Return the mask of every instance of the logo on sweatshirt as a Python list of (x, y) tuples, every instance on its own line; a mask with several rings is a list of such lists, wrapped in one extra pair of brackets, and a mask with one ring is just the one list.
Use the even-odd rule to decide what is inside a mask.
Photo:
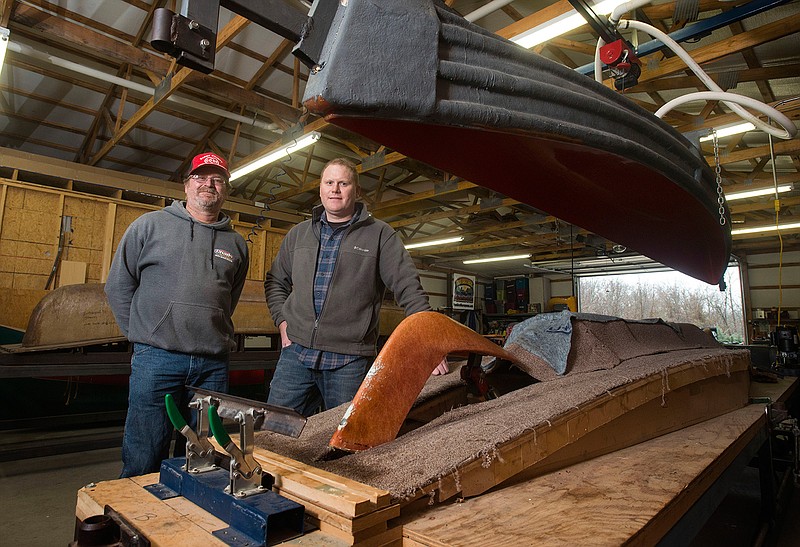
[(225, 250), (221, 249), (214, 249), (214, 255), (215, 257), (223, 259), (230, 262), (233, 262), (233, 257), (231, 253)]
[(354, 246), (354, 250), (355, 250), (366, 253), (371, 252), (367, 249), (366, 249), (356, 246)]

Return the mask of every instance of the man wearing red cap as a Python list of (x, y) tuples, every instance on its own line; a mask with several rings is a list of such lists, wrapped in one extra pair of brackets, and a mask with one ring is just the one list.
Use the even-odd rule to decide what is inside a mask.
[[(235, 347), (232, 315), (242, 291), (249, 265), (248, 249), (243, 237), (232, 228), (230, 218), (221, 211), (228, 194), (229, 173), (225, 159), (210, 152), (194, 156), (189, 174), (184, 178), (185, 202), (175, 201), (165, 208), (142, 215), (128, 227), (117, 248), (106, 283), (105, 292), (118, 324), (133, 346), (129, 387), (129, 401), (123, 441), (123, 478), (157, 471), (162, 460), (168, 456), (173, 429), (165, 411), (164, 396), (171, 393), (192, 427), (197, 417), (186, 407), (192, 395), (187, 385), (218, 391), (227, 391), (229, 352)], [(176, 443), (176, 454), (183, 451), (183, 443)]]

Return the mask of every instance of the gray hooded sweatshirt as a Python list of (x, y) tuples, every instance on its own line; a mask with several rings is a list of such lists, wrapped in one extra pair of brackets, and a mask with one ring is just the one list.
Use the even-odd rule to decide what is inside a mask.
[(221, 215), (221, 220), (210, 224), (199, 223), (186, 210), (183, 202), (174, 201), (169, 207), (142, 215), (128, 227), (116, 251), (105, 287), (106, 295), (119, 327), (131, 342), (141, 343), (167, 350), (203, 355), (224, 355), (234, 348), (234, 329), (231, 317), (241, 294), (249, 266), (248, 249), (243, 237), (232, 229), (229, 216)]

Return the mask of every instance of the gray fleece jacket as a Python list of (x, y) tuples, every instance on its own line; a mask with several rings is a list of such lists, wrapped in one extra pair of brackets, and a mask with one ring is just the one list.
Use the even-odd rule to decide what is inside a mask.
[(372, 217), (363, 204), (359, 204), (354, 221), (342, 239), (329, 290), (319, 318), (315, 319), (313, 296), (313, 286), (320, 243), (320, 218), (323, 211), (322, 206), (314, 207), (312, 219), (299, 223), (288, 232), (265, 280), (265, 290), (268, 307), (276, 325), (287, 321), (287, 334), (291, 340), (305, 347), (351, 355), (375, 356), (377, 343), (379, 312), (386, 287), (392, 291), (398, 304), (403, 307), (407, 316), (417, 312), (430, 310), (428, 298), (421, 285), (417, 269), (396, 233), (388, 224)]
[(176, 201), (161, 210), (144, 214), (133, 222), (125, 232), (116, 251), (105, 287), (107, 298), (119, 326), (130, 341), (154, 346), (162, 349), (202, 355), (224, 355), (234, 348), (234, 329), (231, 317), (241, 294), (249, 266), (248, 249), (243, 237), (234, 231), (227, 216), (221, 214), (221, 220), (211, 224), (199, 223), (187, 212), (183, 202)]

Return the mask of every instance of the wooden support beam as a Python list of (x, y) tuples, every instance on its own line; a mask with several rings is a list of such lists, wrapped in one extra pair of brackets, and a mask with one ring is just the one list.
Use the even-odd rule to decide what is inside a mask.
[[(800, 31), (800, 18), (789, 18), (770, 23), (754, 29), (743, 35), (736, 35), (709, 45), (692, 50), (692, 59), (700, 64), (711, 62), (784, 37)], [(678, 72), (686, 68), (686, 64), (678, 56), (659, 61), (657, 67), (651, 68), (646, 64), (639, 81), (646, 82)], [(603, 82), (613, 88), (613, 79), (608, 79)]]
[[(90, 166), (82, 165), (67, 161), (18, 151), (0, 147), (0, 162), (4, 166), (19, 170), (88, 183), (97, 186), (165, 197), (169, 199), (185, 199), (185, 194), (182, 184)], [(263, 209), (250, 201), (230, 196), (225, 204), (225, 210), (258, 216)], [(297, 215), (279, 211), (269, 211), (266, 217), (293, 223), (298, 223), (305, 218), (301, 215)]]
[[(756, 82), (760, 80), (774, 80), (786, 78), (795, 78), (800, 76), (800, 62), (760, 68), (751, 68), (739, 72), (738, 83), (749, 82)], [(640, 83), (634, 88), (634, 92), (652, 92), (704, 87), (700, 79), (692, 75), (667, 77)], [(722, 76), (721, 72), (708, 75), (718, 83)]]
[(550, 233), (545, 234), (532, 234), (524, 236), (515, 237), (483, 241), (476, 243), (461, 245), (446, 245), (413, 250), (408, 253), (413, 257), (436, 255), (446, 253), (465, 252), (469, 251), (484, 250), (504, 246), (513, 245), (530, 247), (531, 246), (539, 246), (544, 243), (555, 239), (558, 234)]
[[(39, 41), (45, 35), (49, 41), (54, 39), (70, 47), (91, 51), (95, 54), (118, 63), (129, 63), (142, 70), (163, 76), (168, 73), (170, 62), (158, 55), (147, 52), (140, 48), (128, 45), (97, 32), (60, 18), (54, 17), (34, 7), (17, 4), (11, 19), (13, 30), (26, 34), (36, 34)], [(222, 79), (196, 72), (186, 77), (186, 84), (235, 102), (248, 105), (253, 108), (274, 114), (293, 123), (299, 119), (300, 110), (282, 102), (228, 83)]]
[[(145, 118), (178, 89), (194, 70), (184, 67), (171, 76), (167, 76), (156, 91), (155, 96), (148, 100), (111, 138), (89, 161), (89, 165), (95, 165), (124, 137)], [(221, 49), (250, 23), (249, 19), (236, 15), (219, 33), (217, 39), (217, 52)]]
[[(509, 198), (505, 198), (489, 205), (479, 204), (457, 208), (450, 210), (422, 215), (389, 223), (395, 229), (416, 224), (420, 224), (442, 219), (463, 216), (480, 212), (487, 212), (502, 207), (509, 207), (520, 204), (519, 201)], [(502, 227), (495, 227), (495, 229), (506, 229), (504, 226)]]
[[(767, 144), (766, 146), (753, 147), (722, 154), (720, 156), (720, 165), (726, 165), (736, 162), (770, 156), (770, 148)], [(779, 141), (773, 143), (774, 155), (788, 155), (800, 152), (800, 139), (795, 139)]]
[(385, 217), (389, 217), (397, 215), (409, 210), (413, 210), (416, 207), (408, 207), (413, 203), (426, 200), (439, 198), (468, 189), (479, 186), (470, 182), (461, 180), (456, 183), (447, 183), (431, 190), (421, 192), (417, 192), (411, 195), (386, 201), (376, 206), (376, 209), (372, 211), (376, 216)]

